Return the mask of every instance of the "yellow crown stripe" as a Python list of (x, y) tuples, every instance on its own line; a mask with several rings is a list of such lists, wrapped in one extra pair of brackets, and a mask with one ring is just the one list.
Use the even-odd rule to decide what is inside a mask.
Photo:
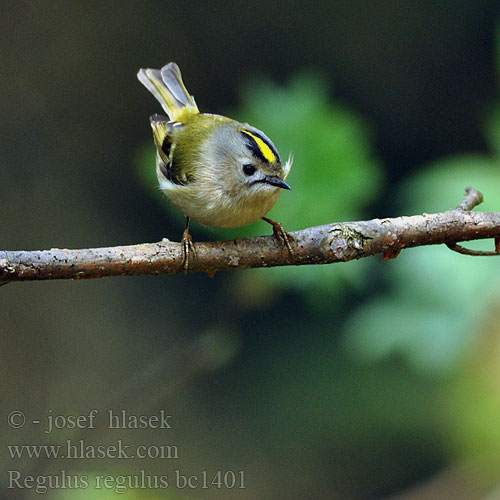
[(245, 129), (240, 130), (246, 134), (250, 136), (257, 144), (264, 157), (269, 163), (274, 163), (278, 161), (276, 156), (266, 142), (259, 137), (253, 134)]

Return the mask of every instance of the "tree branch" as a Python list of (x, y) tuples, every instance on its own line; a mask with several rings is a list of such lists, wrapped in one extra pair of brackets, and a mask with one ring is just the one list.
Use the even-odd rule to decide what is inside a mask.
[[(332, 224), (313, 227), (291, 233), (294, 239), (294, 256), (273, 236), (267, 236), (226, 241), (195, 243), (196, 258), (190, 260), (190, 272), (205, 272), (210, 275), (220, 270), (343, 262), (383, 253), (384, 259), (395, 258), (403, 248), (446, 243), (453, 250), (472, 255), (500, 255), (500, 212), (469, 212), (482, 201), (482, 194), (472, 188), (467, 188), (465, 197), (456, 209), (438, 213)], [(42, 251), (0, 251), (0, 285), (15, 281), (58, 279), (86, 279), (126, 275), (174, 274), (183, 272), (183, 256), (181, 243), (164, 240), (160, 242), (114, 247), (71, 250), (65, 249), (54, 249)], [(490, 252), (468, 251), (455, 242), (494, 238), (496, 243), (495, 250)]]

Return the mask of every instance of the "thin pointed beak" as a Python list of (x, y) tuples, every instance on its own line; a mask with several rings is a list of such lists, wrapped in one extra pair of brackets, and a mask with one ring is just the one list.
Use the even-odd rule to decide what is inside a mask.
[(263, 181), (264, 182), (274, 186), (279, 187), (283, 189), (291, 190), (292, 189), (290, 185), (289, 185), (279, 177), (277, 176), (266, 176)]

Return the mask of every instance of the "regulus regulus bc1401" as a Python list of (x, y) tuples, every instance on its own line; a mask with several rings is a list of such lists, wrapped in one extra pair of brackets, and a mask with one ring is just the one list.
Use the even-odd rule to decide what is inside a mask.
[(179, 67), (173, 61), (160, 69), (139, 69), (138, 79), (157, 99), (169, 118), (154, 113), (150, 120), (157, 152), (156, 171), (161, 190), (186, 216), (186, 228), (183, 236), (185, 272), (189, 265), (189, 253), (194, 250), (189, 232), (189, 222), (191, 218), (204, 225), (230, 228), (247, 225), (262, 218), (273, 225), (274, 234), (292, 251), (289, 240), (293, 238), (285, 232), (280, 224), (263, 216), (274, 206), (282, 189), (292, 189), (285, 181), (290, 171), (292, 163), (291, 157), (283, 164), (273, 143), (263, 132), (251, 126), (220, 115), (200, 113), (194, 99), (184, 86)]

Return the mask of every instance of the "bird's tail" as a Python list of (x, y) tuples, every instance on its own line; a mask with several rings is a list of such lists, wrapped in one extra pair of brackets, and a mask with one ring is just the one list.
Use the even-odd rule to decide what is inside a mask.
[(198, 108), (194, 99), (188, 92), (183, 82), (180, 70), (176, 63), (170, 62), (160, 70), (156, 69), (140, 69), (137, 76), (139, 80), (154, 96), (159, 102), (171, 120), (176, 121), (183, 122), (188, 115), (192, 114), (199, 113)]

